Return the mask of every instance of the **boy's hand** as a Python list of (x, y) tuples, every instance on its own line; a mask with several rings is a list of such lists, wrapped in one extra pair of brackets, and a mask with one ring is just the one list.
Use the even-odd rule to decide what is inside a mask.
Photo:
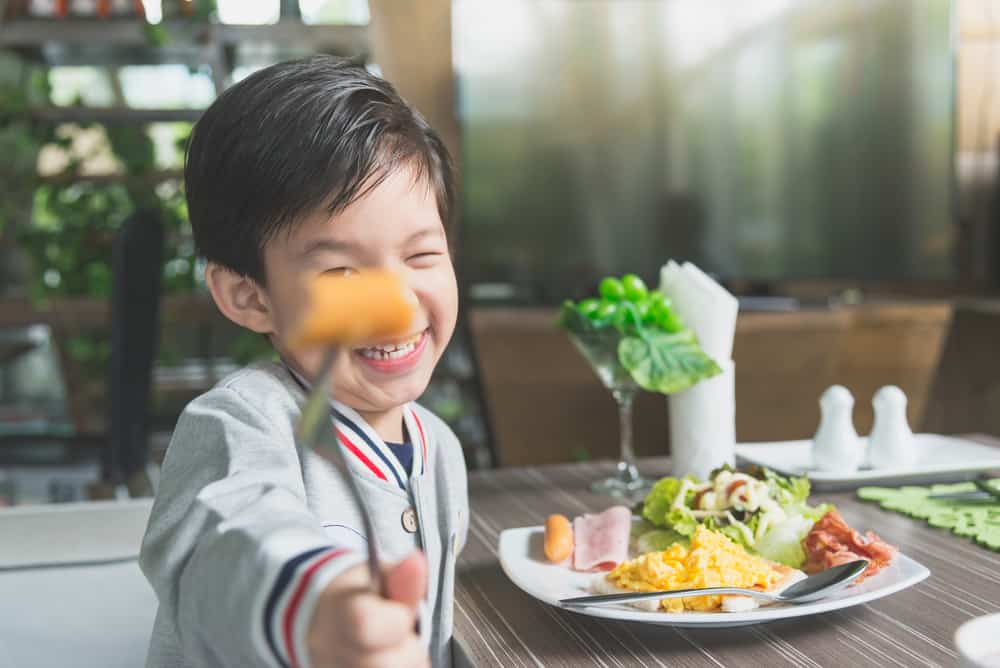
[(426, 591), (427, 565), (423, 552), (416, 551), (385, 572), (385, 598), (373, 594), (370, 589), (367, 565), (362, 564), (342, 574), (329, 583), (322, 593), (315, 607), (308, 631), (307, 642), (313, 668), (344, 667), (385, 668), (430, 667), (429, 657), (416, 632), (417, 607)]

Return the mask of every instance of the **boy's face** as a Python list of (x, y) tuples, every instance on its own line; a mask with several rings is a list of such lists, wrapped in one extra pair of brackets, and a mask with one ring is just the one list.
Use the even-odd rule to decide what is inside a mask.
[(312, 377), (318, 370), (322, 351), (291, 355), (286, 345), (289, 331), (300, 320), (306, 301), (304, 281), (324, 272), (346, 273), (373, 267), (399, 274), (416, 309), (409, 335), (397, 339), (365, 342), (365, 347), (341, 348), (336, 356), (331, 389), (334, 397), (369, 418), (386, 413), (421, 396), (455, 328), (458, 304), (457, 282), (433, 189), (425, 180), (416, 180), (411, 169), (400, 169), (390, 174), (381, 184), (333, 218), (321, 211), (267, 244), (263, 255), (268, 287), (264, 291), (271, 315), (271, 338), (278, 351)]

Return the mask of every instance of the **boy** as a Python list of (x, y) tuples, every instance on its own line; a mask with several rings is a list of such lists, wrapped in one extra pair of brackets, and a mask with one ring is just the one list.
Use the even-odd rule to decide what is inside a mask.
[[(442, 421), (413, 402), (422, 393), (455, 327), (458, 292), (444, 228), (455, 198), (447, 150), (425, 121), (386, 83), (356, 65), (323, 56), (270, 66), (224, 92), (196, 124), (188, 152), (185, 180), (190, 217), (199, 251), (208, 259), (205, 277), (214, 301), (229, 320), (268, 337), (282, 362), (255, 365), (233, 374), (184, 409), (167, 453), (139, 563), (160, 601), (148, 661), (148, 666), (377, 666), (448, 665), (455, 560), (468, 524), (465, 468), (458, 440)], [(324, 272), (348, 274), (367, 268), (390, 270), (401, 276), (416, 310), (412, 332), (404, 338), (339, 351), (330, 388), (338, 418), (338, 438), (351, 470), (338, 472), (312, 452), (297, 451), (292, 432), (320, 355), (290, 354), (286, 340), (304, 308), (304, 280)], [(368, 591), (364, 541), (375, 539), (386, 565), (383, 598)], [(355, 475), (372, 514), (376, 536), (366, 536), (342, 475)], [(417, 608), (426, 610), (420, 622), (429, 634), (429, 647), (416, 635)]]

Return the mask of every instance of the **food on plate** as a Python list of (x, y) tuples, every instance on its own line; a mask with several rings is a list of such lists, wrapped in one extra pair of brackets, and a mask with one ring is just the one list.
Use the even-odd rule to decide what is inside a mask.
[(573, 554), (574, 546), (574, 532), (569, 520), (564, 515), (554, 514), (548, 517), (545, 524), (544, 543), (544, 551), (546, 556), (550, 561), (558, 563), (564, 561)]
[[(758, 589), (762, 591), (777, 591), (805, 577), (802, 572), (748, 553), (744, 548), (722, 533), (698, 526), (690, 539), (690, 547), (677, 542), (667, 550), (647, 553), (619, 565), (607, 575), (595, 578), (591, 589), (596, 593), (615, 593), (621, 591), (652, 591), (723, 586), (731, 586)], [(749, 597), (714, 595), (636, 602), (636, 607), (649, 610), (663, 609), (670, 612), (697, 611), (745, 611), (757, 607), (757, 602)]]
[(573, 554), (573, 568), (580, 571), (601, 570), (611, 570), (627, 559), (631, 526), (631, 510), (624, 506), (615, 506), (598, 514), (587, 514), (575, 518), (573, 522), (574, 549)]
[[(643, 520), (633, 523), (630, 509), (620, 505), (594, 515), (575, 517), (571, 530), (567, 518), (553, 514), (546, 522), (545, 549), (548, 559), (565, 563), (572, 545), (572, 568), (579, 571), (609, 570), (592, 580), (589, 587), (595, 594), (660, 591), (728, 586), (778, 593), (810, 574), (861, 558), (870, 562), (862, 578), (873, 575), (890, 564), (898, 551), (870, 531), (864, 535), (850, 528), (836, 510), (828, 505), (808, 506), (809, 482), (804, 478), (784, 478), (764, 468), (745, 473), (724, 466), (703, 483), (692, 477), (660, 479), (641, 505)], [(630, 602), (631, 606), (646, 610), (742, 612), (756, 609), (760, 603), (751, 597), (716, 595)], [(629, 538), (635, 539), (631, 555), (639, 555), (629, 560)]]
[(738, 472), (727, 466), (714, 471), (708, 481), (702, 482), (690, 476), (683, 478), (663, 478), (657, 482), (643, 503), (642, 515), (657, 533), (639, 536), (639, 544), (649, 548), (666, 549), (674, 540), (688, 540), (699, 527), (719, 531), (744, 548), (765, 558), (799, 569), (807, 558), (801, 543), (812, 527), (830, 508), (827, 504), (812, 508), (806, 503), (810, 490), (807, 478), (785, 478), (766, 469), (758, 469), (751, 474)]
[(859, 532), (849, 527), (836, 510), (832, 510), (827, 513), (813, 526), (802, 543), (807, 556), (803, 569), (808, 573), (816, 573), (841, 564), (859, 559), (866, 559), (870, 563), (858, 581), (875, 574), (889, 564), (897, 553), (897, 548), (885, 542), (869, 530), (864, 536)]
[(292, 337), (292, 344), (296, 349), (334, 344), (356, 343), (409, 335), (414, 310), (407, 300), (400, 277), (387, 271), (369, 270), (352, 276), (320, 275), (309, 283), (309, 308)]

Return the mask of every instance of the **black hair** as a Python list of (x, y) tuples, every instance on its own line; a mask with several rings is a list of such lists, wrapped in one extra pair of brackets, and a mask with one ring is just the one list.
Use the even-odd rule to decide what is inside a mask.
[(351, 60), (322, 55), (268, 66), (224, 91), (196, 123), (188, 146), (184, 176), (189, 215), (197, 248), (205, 258), (264, 285), (263, 250), (267, 242), (319, 209), (337, 214), (384, 180), (390, 173), (404, 165), (415, 169), (417, 177), (433, 186), (440, 215), (448, 230), (455, 198), (453, 167), (445, 145), (424, 119), (388, 83)]

